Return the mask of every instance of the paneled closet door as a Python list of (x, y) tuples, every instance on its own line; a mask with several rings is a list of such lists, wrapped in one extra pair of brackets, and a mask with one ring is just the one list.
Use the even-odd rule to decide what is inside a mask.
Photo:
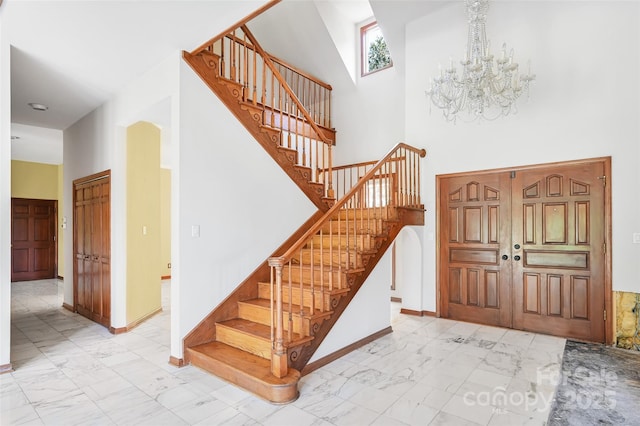
[(108, 327), (110, 327), (110, 178), (108, 173), (90, 176), (84, 179), (74, 181), (74, 251), (75, 255), (74, 274), (74, 286), (75, 308), (78, 313)]

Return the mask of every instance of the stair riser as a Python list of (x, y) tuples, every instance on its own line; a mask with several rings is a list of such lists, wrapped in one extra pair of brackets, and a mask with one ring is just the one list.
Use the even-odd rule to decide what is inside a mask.
[(216, 326), (216, 340), (226, 344), (267, 359), (270, 359), (271, 355), (271, 341), (249, 334), (240, 332), (236, 330), (222, 325), (218, 323)]
[[(325, 292), (324, 297), (318, 289), (315, 293), (314, 301), (315, 309), (318, 309), (322, 311), (326, 311), (331, 310), (331, 295)], [(291, 298), (291, 303), (296, 305), (300, 305), (300, 289), (294, 287), (291, 291), (291, 297), (289, 295), (289, 291), (284, 291), (283, 296), (283, 303), (288, 304)], [(269, 285), (260, 283), (259, 286), (259, 297), (268, 299), (270, 296)], [(311, 297), (312, 295), (310, 290), (303, 290), (303, 306), (308, 307), (311, 303)], [(324, 300), (324, 306), (322, 305)]]
[(349, 253), (345, 252), (335, 253), (331, 256), (326, 252), (321, 254), (319, 251), (314, 251), (312, 256), (311, 250), (303, 250), (301, 254), (297, 256), (293, 259), (300, 260), (302, 264), (326, 265), (341, 266), (344, 268), (362, 268), (362, 259), (360, 255), (356, 253)]
[(351, 236), (348, 238), (344, 235), (339, 236), (335, 235), (325, 235), (321, 236), (316, 234), (311, 242), (307, 244), (307, 248), (312, 248), (317, 249), (321, 247), (327, 249), (332, 247), (335, 249), (346, 249), (347, 247), (352, 248), (356, 248), (360, 250), (369, 250), (373, 248), (372, 237), (369, 235), (361, 235)]
[[(301, 271), (299, 266), (295, 265), (291, 265), (291, 281), (295, 283), (311, 284), (313, 280), (314, 286), (319, 287), (324, 282), (325, 288), (329, 288), (329, 283), (333, 283), (333, 288), (345, 288), (347, 285), (347, 274), (336, 270), (332, 271), (321, 271), (319, 267), (314, 268), (312, 273), (310, 268), (303, 266)], [(289, 278), (289, 266), (285, 266), (282, 273), (283, 281), (287, 282)]]
[(347, 234), (352, 235), (357, 234), (355, 235), (366, 234), (377, 235), (384, 232), (382, 220), (370, 219), (372, 220), (353, 221), (339, 220), (341, 221), (333, 220), (322, 225), (322, 231), (326, 233), (332, 233), (336, 235), (339, 233), (346, 236)]
[[(238, 317), (244, 319), (266, 325), (270, 325), (271, 312), (269, 308), (240, 303), (238, 305)], [(309, 336), (311, 331), (309, 318), (301, 318), (298, 312), (292, 315), (293, 332), (306, 336)], [(284, 330), (289, 331), (289, 314), (286, 310), (287, 306), (285, 303), (284, 322)]]
[(345, 219), (345, 218), (354, 219), (361, 219), (365, 220), (370, 219), (396, 219), (395, 209), (390, 209), (382, 208), (380, 209), (344, 209), (340, 210), (339, 214), (340, 218)]

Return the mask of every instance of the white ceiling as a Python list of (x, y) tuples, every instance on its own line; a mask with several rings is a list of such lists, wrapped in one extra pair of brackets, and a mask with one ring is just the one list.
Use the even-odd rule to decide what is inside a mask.
[[(12, 122), (23, 126), (12, 126), (12, 134), (21, 137), (12, 143), (14, 153), (28, 157), (26, 151), (45, 135), (59, 134), (45, 131), (39, 132), (29, 127), (63, 130), (109, 99), (128, 83), (165, 59), (177, 50), (191, 50), (266, 3), (265, 0), (30, 0), (6, 0), (1, 4), (0, 15), (1, 23), (7, 27), (11, 49)], [(391, 37), (403, 37), (404, 23), (425, 13), (441, 2), (413, 0), (350, 0), (319, 0), (330, 1), (355, 23), (370, 16), (372, 7), (378, 20)], [(288, 3), (305, 3), (313, 8), (312, 0), (285, 0), (266, 13), (276, 12), (278, 8), (286, 8)], [(59, 156), (42, 162), (43, 151), (39, 157), (41, 162), (59, 164), (62, 160), (62, 141), (59, 137)], [(28, 106), (31, 101), (49, 106), (47, 112), (35, 111)], [(297, 30), (293, 21), (286, 24), (288, 32)], [(306, 31), (305, 23), (299, 22), (297, 29)]]

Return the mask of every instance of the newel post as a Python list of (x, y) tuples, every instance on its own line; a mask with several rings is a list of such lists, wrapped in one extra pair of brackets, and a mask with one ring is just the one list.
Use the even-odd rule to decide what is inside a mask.
[(275, 323), (271, 327), (275, 329), (272, 333), (271, 373), (276, 377), (281, 378), (287, 375), (288, 371), (287, 351), (284, 345), (284, 331), (282, 295), (282, 270), (285, 262), (282, 257), (268, 259), (268, 265), (275, 269), (275, 290), (274, 288), (273, 277), (271, 282), (272, 292), (272, 317), (275, 303)]

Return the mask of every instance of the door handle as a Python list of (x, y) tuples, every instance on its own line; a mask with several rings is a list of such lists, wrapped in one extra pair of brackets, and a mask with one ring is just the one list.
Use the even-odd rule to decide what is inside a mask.
[(509, 256), (505, 254), (503, 255), (502, 256), (502, 260), (508, 260)]
[(512, 258), (516, 261), (518, 261), (522, 258), (518, 255), (517, 255)]

